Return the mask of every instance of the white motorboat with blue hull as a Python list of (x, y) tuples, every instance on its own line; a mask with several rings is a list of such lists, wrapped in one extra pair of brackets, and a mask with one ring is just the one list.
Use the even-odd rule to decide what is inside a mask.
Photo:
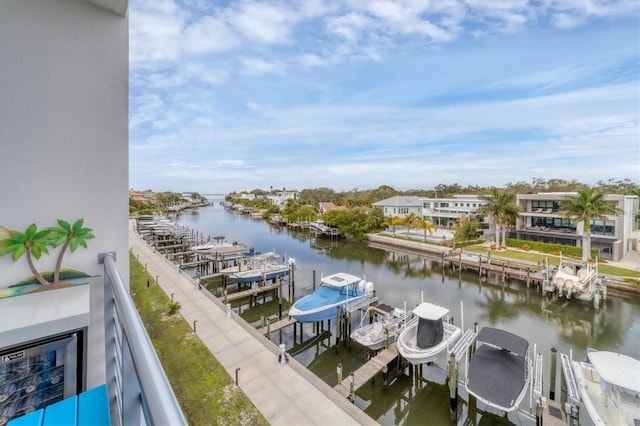
[(301, 323), (322, 321), (335, 318), (338, 307), (343, 308), (350, 304), (358, 302), (370, 295), (373, 290), (373, 284), (353, 275), (345, 273), (338, 273), (322, 278), (320, 285), (313, 293), (302, 298), (295, 302), (289, 311), (289, 315)]

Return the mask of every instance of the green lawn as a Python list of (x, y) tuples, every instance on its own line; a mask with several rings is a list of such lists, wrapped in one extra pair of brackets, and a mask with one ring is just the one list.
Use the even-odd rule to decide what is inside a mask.
[[(544, 263), (548, 257), (549, 264), (557, 266), (561, 257), (548, 254), (535, 252), (512, 249), (506, 249), (508, 250), (498, 252), (494, 251), (490, 252), (492, 257), (500, 257), (517, 260), (527, 261), (537, 263)], [(598, 273), (620, 277), (635, 278), (640, 278), (640, 272), (638, 271), (612, 266), (605, 263), (599, 263), (598, 268)], [(474, 246), (469, 246), (464, 248), (463, 251), (486, 255), (488, 251), (487, 247), (479, 245)]]
[[(130, 274), (132, 297), (186, 418), (190, 425), (269, 425), (266, 420), (239, 388), (234, 387), (232, 379), (207, 348), (193, 332), (189, 324), (178, 314), (171, 316), (166, 315), (170, 301), (160, 287), (154, 284), (154, 280), (136, 260), (134, 256), (130, 256), (131, 267)], [(152, 285), (147, 289), (147, 281)]]

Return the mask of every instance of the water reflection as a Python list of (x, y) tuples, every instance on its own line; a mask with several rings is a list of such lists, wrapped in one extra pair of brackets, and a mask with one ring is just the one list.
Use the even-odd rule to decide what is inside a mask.
[[(321, 274), (329, 274), (341, 271), (364, 277), (375, 284), (377, 294), (382, 302), (397, 306), (414, 307), (422, 298), (448, 307), (458, 324), (470, 329), (474, 323), (502, 328), (524, 337), (544, 355), (544, 394), (548, 395), (550, 350), (554, 347), (565, 354), (572, 350), (575, 358), (584, 359), (588, 346), (604, 350), (615, 350), (640, 359), (640, 304), (637, 297), (621, 297), (612, 293), (596, 312), (589, 302), (542, 296), (533, 285), (529, 289), (524, 282), (513, 280), (503, 282), (500, 275), (480, 279), (475, 272), (452, 270), (437, 257), (393, 250), (364, 243), (317, 239), (305, 232), (272, 226), (263, 221), (227, 212), (217, 204), (182, 215), (180, 222), (206, 235), (225, 235), (228, 239), (249, 244), (262, 251), (273, 251), (297, 259), (295, 298), (311, 293), (314, 271), (318, 281)], [(425, 381), (417, 380), (405, 371), (393, 375), (388, 389), (383, 389), (379, 376), (375, 384), (367, 384), (357, 392), (355, 404), (380, 423), (386, 425), (449, 424), (448, 395), (445, 372), (436, 367), (424, 369)], [(341, 364), (344, 377), (367, 361), (369, 355), (365, 349), (356, 345), (335, 351), (335, 330), (327, 329), (319, 339), (316, 332), (309, 323), (295, 334), (292, 326), (270, 335), (271, 340), (296, 349), (295, 358), (332, 386), (338, 382), (337, 366)], [(506, 419), (501, 413), (487, 414), (481, 404), (469, 407), (465, 395), (461, 393), (458, 424), (480, 425), (501, 423), (530, 424), (522, 415), (512, 414)], [(264, 304), (249, 308), (246, 302), (233, 303), (234, 309), (257, 328), (261, 325), (262, 318), (278, 318), (279, 303), (267, 297)], [(284, 305), (285, 310), (291, 303), (287, 299)]]

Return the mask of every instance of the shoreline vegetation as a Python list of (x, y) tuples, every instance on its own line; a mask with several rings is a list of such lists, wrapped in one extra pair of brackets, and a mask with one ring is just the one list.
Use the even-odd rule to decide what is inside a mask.
[(265, 425), (269, 424), (241, 389), (235, 387), (232, 378), (215, 358), (178, 312), (171, 313), (171, 301), (159, 286), (153, 285), (147, 287), (147, 283), (155, 281), (130, 253), (130, 291), (133, 300), (187, 420), (190, 425)]

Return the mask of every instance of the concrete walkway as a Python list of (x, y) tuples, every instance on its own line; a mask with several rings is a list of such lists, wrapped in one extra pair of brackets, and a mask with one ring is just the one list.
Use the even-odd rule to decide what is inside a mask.
[(181, 304), (180, 313), (190, 325), (196, 321), (196, 333), (233, 379), (238, 375), (238, 385), (271, 425), (376, 425), (377, 423), (290, 356), (287, 363), (280, 363), (278, 357), (280, 351), (278, 346), (260, 334), (235, 313), (227, 317), (225, 306), (205, 289), (197, 289), (192, 278), (185, 273), (178, 273), (175, 266), (156, 253), (130, 228), (129, 235), (130, 248), (133, 254), (154, 278), (158, 276), (158, 283), (167, 295)]

